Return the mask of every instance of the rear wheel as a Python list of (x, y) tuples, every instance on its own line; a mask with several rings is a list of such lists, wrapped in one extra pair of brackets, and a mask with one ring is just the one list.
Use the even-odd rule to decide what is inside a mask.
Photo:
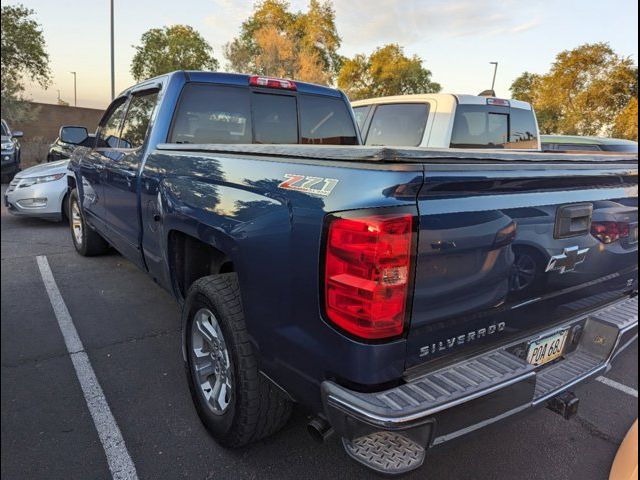
[(279, 430), (288, 420), (291, 410), (291, 402), (282, 391), (259, 372), (258, 365), (245, 325), (236, 273), (228, 273), (205, 277), (196, 281), (189, 290), (183, 312), (185, 318), (186, 368), (192, 397), (201, 421), (219, 443), (228, 447), (238, 447), (265, 437)]
[(74, 246), (77, 252), (84, 256), (94, 256), (106, 253), (109, 249), (109, 245), (97, 232), (87, 225), (79, 202), (77, 189), (73, 189), (70, 195), (69, 202), (70, 225), (71, 235)]

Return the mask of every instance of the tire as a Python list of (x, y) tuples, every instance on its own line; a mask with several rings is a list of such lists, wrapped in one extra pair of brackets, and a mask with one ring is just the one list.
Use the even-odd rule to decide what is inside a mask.
[[(183, 309), (184, 340), (186, 357), (185, 366), (192, 398), (201, 421), (217, 442), (226, 447), (239, 447), (273, 434), (285, 425), (291, 414), (292, 403), (279, 388), (259, 372), (257, 360), (245, 324), (236, 273), (227, 273), (200, 278), (190, 288)], [(204, 348), (214, 342), (207, 343), (205, 337), (209, 337), (210, 329), (204, 336), (202, 325), (212, 326), (216, 333), (215, 340), (218, 347)], [(224, 399), (218, 402), (214, 398), (214, 392), (219, 392), (218, 397)], [(210, 391), (211, 399), (206, 398), (206, 391)], [(206, 367), (207, 362), (217, 366)], [(219, 375), (208, 371), (223, 372)], [(196, 365), (202, 373), (196, 371)]]
[(93, 229), (86, 223), (84, 215), (80, 206), (77, 189), (73, 189), (69, 197), (70, 227), (71, 237), (75, 248), (78, 253), (84, 256), (94, 256), (106, 253), (110, 248), (108, 243)]
[(70, 210), (69, 203), (70, 199), (69, 192), (67, 192), (63, 198), (61, 205), (61, 211), (62, 221), (70, 223)]

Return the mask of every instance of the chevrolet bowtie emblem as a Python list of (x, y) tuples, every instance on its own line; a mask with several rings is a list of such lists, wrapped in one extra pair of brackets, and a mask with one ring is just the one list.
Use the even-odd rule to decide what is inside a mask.
[(555, 271), (559, 271), (560, 275), (574, 270), (576, 266), (584, 262), (586, 258), (589, 248), (580, 249), (578, 246), (566, 247), (562, 254), (552, 256), (546, 268), (545, 272)]

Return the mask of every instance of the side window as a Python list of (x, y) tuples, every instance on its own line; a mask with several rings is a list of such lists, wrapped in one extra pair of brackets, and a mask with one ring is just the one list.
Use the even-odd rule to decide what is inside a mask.
[(169, 137), (169, 143), (194, 143), (198, 144), (213, 143), (234, 143), (243, 144), (252, 143), (252, 135), (249, 96), (249, 89), (230, 86), (226, 86), (195, 84), (187, 84), (183, 90), (179, 104), (174, 116), (172, 128)]
[(429, 104), (394, 104), (378, 105), (375, 111), (370, 125), (365, 144), (369, 145), (392, 146), (419, 146), (422, 140), (429, 112)]
[(158, 94), (157, 90), (152, 92), (145, 92), (141, 94), (134, 94), (131, 99), (129, 104), (123, 124), (119, 147), (122, 148), (139, 148), (144, 142), (151, 116), (157, 100)]
[(301, 143), (310, 144), (354, 145), (358, 143), (354, 124), (346, 103), (341, 99), (325, 96), (299, 95)]
[(296, 98), (292, 96), (252, 93), (252, 107), (254, 130), (254, 142), (260, 144), (298, 144), (298, 136)]
[(97, 148), (118, 148), (121, 121), (126, 107), (126, 99), (119, 99), (116, 107), (111, 109), (110, 114), (102, 124), (99, 133), (96, 145)]
[(364, 106), (354, 107), (353, 109), (355, 117), (356, 123), (361, 133), (363, 133), (362, 129), (363, 129), (365, 121), (371, 109), (371, 105), (366, 105), (368, 106)]

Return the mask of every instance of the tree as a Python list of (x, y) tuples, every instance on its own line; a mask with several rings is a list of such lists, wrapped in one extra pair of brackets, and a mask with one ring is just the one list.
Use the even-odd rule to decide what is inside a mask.
[(512, 98), (524, 101), (529, 103), (533, 103), (533, 93), (536, 87), (536, 83), (540, 81), (540, 75), (534, 74), (526, 71), (514, 80), (510, 88)]
[(638, 141), (638, 97), (633, 97), (626, 107), (620, 113), (615, 120), (612, 133), (614, 137), (623, 138)]
[(0, 59), (2, 74), (1, 91), (2, 115), (16, 123), (34, 115), (37, 112), (26, 104), (23, 94), (24, 90), (24, 79), (28, 78), (46, 88), (50, 82), (49, 59), (43, 34), (40, 26), (33, 17), (34, 11), (19, 4), (2, 6), (1, 11), (1, 36)]
[(304, 81), (330, 85), (339, 70), (341, 58), (337, 51), (341, 43), (335, 24), (335, 13), (329, 0), (323, 3), (317, 0), (311, 0), (307, 12), (291, 12), (288, 2), (281, 0), (264, 0), (256, 4), (253, 14), (242, 24), (239, 35), (225, 46), (225, 55), (231, 70), (239, 72), (294, 78)]
[(369, 57), (363, 54), (358, 54), (354, 58), (345, 60), (338, 76), (338, 86), (345, 91), (351, 100), (384, 96), (440, 92), (441, 85), (431, 80), (431, 71), (423, 67), (423, 60), (417, 56), (407, 57), (402, 48), (397, 44), (389, 44), (375, 50)]
[(212, 48), (204, 38), (195, 30), (191, 27), (186, 25), (174, 25), (169, 27), (149, 29), (142, 36), (140, 45), (134, 47), (136, 51), (131, 63), (131, 73), (135, 80), (139, 81), (176, 70), (216, 70), (220, 65), (212, 53)]
[[(621, 116), (625, 110), (632, 111), (632, 103), (637, 101), (638, 70), (630, 58), (618, 56), (607, 43), (583, 44), (572, 50), (563, 51), (558, 54), (548, 73), (541, 75), (534, 75), (526, 72), (515, 80), (511, 88), (513, 96), (531, 102), (536, 110), (541, 131), (547, 133), (586, 135), (612, 135), (617, 122), (619, 127), (616, 131), (625, 131), (625, 138), (637, 136), (637, 127), (635, 134), (620, 126), (624, 119), (631, 115)], [(629, 121), (624, 121), (624, 125), (629, 125)]]
[(255, 41), (257, 49), (255, 57), (253, 61), (258, 71), (265, 75), (281, 77), (290, 76), (290, 72), (294, 71), (296, 61), (295, 46), (289, 37), (281, 33), (274, 25), (268, 25), (255, 32)]

